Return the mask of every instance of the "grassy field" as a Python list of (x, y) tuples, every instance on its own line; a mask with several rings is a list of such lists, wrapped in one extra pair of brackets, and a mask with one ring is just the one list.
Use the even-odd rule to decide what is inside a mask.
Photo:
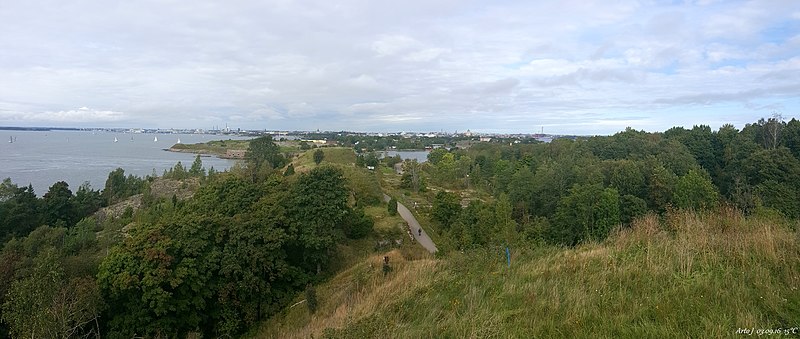
[(739, 328), (772, 329), (792, 329), (800, 326), (800, 234), (797, 223), (761, 217), (745, 218), (730, 209), (713, 213), (675, 212), (664, 217), (648, 216), (634, 223), (632, 228), (617, 232), (603, 243), (582, 245), (573, 249), (542, 247), (530, 249), (512, 249), (512, 267), (507, 267), (501, 249), (452, 254), (442, 259), (406, 257), (399, 251), (389, 252), (394, 269), (385, 277), (380, 268), (381, 255), (375, 255), (353, 266), (318, 288), (320, 309), (312, 316), (305, 307), (297, 306), (266, 322), (254, 337), (410, 338), (423, 337), (474, 338), (493, 337), (614, 337), (637, 338), (688, 337), (733, 337)]
[[(336, 164), (350, 166), (354, 166), (356, 159), (356, 154), (352, 148), (336, 147), (325, 147), (319, 148), (325, 153), (321, 164)], [(313, 154), (318, 149), (312, 149), (300, 154), (291, 161), (296, 170), (301, 172), (309, 170), (312, 168), (317, 167), (313, 160)]]

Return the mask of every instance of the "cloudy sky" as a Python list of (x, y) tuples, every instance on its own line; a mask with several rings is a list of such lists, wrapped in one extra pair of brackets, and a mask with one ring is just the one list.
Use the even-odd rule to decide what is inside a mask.
[(393, 1), (360, 0), (326, 1), (231, 1), (0, 0), (0, 126), (60, 126), (209, 128), (226, 125), (248, 129), (274, 129), (380, 131), (430, 131), (533, 132), (587, 134), (608, 134), (630, 127), (656, 132), (677, 125), (709, 124), (715, 129), (725, 122), (740, 126), (779, 111), (786, 118), (800, 117), (800, 1), (617, 1), (609, 0), (525, 1), (415, 0)]

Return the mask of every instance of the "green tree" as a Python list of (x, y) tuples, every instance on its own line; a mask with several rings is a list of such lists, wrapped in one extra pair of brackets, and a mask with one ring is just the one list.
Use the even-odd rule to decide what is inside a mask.
[(93, 213), (102, 207), (104, 202), (103, 198), (100, 192), (91, 188), (89, 182), (84, 182), (78, 189), (75, 194), (74, 201), (76, 212), (79, 217), (84, 217)]
[(781, 140), (784, 146), (788, 148), (793, 155), (800, 160), (800, 120), (792, 118), (786, 125), (782, 133), (783, 136)]
[(508, 189), (508, 195), (515, 208), (524, 214), (529, 214), (537, 207), (536, 204), (538, 198), (537, 183), (535, 176), (528, 167), (522, 167), (512, 177)]
[(201, 177), (205, 176), (205, 171), (203, 167), (202, 162), (200, 155), (196, 155), (195, 159), (189, 171), (189, 175), (196, 177)]
[(282, 168), (286, 161), (285, 157), (280, 153), (280, 149), (273, 141), (272, 137), (268, 135), (251, 140), (245, 156), (246, 159), (252, 167), (254, 179), (259, 171), (266, 170), (268, 171), (273, 169)]
[(110, 205), (128, 197), (142, 192), (145, 187), (145, 181), (142, 179), (132, 175), (125, 176), (124, 170), (122, 168), (118, 168), (111, 172), (110, 172), (105, 184), (105, 187), (102, 194), (106, 200), (106, 204)]
[(290, 163), (287, 167), (287, 169), (285, 170), (283, 175), (286, 176), (290, 176), (295, 174), (295, 170), (293, 164)]
[(438, 165), (441, 160), (443, 159), (444, 155), (448, 154), (448, 151), (444, 149), (440, 148), (436, 149), (435, 149), (428, 153), (427, 157), (429, 162), (433, 165)]
[(347, 210), (345, 218), (343, 222), (344, 232), (347, 237), (351, 239), (360, 239), (366, 236), (373, 230), (374, 224), (373, 220), (365, 214), (363, 208), (358, 207), (356, 208)]
[(182, 165), (181, 161), (178, 161), (175, 166), (174, 166), (170, 172), (169, 178), (173, 179), (182, 180), (188, 178), (189, 174), (186, 170), (184, 166)]
[(106, 204), (110, 205), (114, 203), (119, 199), (123, 197), (127, 194), (126, 178), (124, 172), (123, 168), (118, 168), (109, 173), (108, 177), (105, 183), (105, 187), (103, 191), (103, 195), (106, 200)]
[(649, 172), (647, 178), (647, 201), (651, 209), (658, 211), (664, 211), (673, 199), (673, 191), (677, 177), (672, 172), (667, 169), (657, 160), (652, 158), (648, 160)]
[(626, 225), (630, 225), (633, 220), (638, 217), (647, 213), (647, 202), (639, 197), (627, 194), (629, 195), (622, 195), (620, 198), (620, 220), (622, 224)]
[(12, 283), (3, 307), (3, 319), (9, 326), (12, 337), (27, 337), (68, 338), (94, 335), (99, 337), (99, 329), (95, 321), (100, 315), (102, 307), (102, 300), (93, 279), (85, 278), (67, 279), (53, 250), (46, 250), (36, 257), (33, 269), (30, 275)]
[(0, 232), (0, 240), (4, 240), (11, 236), (23, 237), (32, 231), (41, 224), (43, 217), (41, 211), (41, 201), (35, 194), (31, 185), (24, 187), (19, 187), (12, 183), (10, 179), (5, 179), (0, 186), (0, 200)]
[(317, 296), (316, 291), (312, 284), (308, 284), (305, 290), (305, 295), (308, 309), (312, 314), (316, 312), (318, 305)]
[(449, 229), (451, 225), (456, 219), (461, 211), (461, 207), (458, 196), (452, 193), (444, 191), (440, 191), (435, 197), (432, 204), (431, 217), (442, 229)]
[(389, 168), (393, 168), (395, 164), (401, 163), (403, 161), (399, 154), (394, 155), (396, 156), (391, 157), (387, 157), (383, 159), (384, 164)]
[(718, 200), (718, 194), (716, 189), (707, 174), (699, 172), (691, 169), (687, 174), (679, 178), (675, 186), (674, 201), (676, 206), (680, 208), (685, 208), (698, 210), (711, 208), (715, 206)]
[(313, 159), (315, 164), (318, 165), (323, 161), (324, 157), (324, 151), (321, 149), (317, 149), (313, 154)]
[(505, 245), (515, 245), (519, 243), (519, 235), (517, 229), (517, 224), (512, 215), (512, 207), (509, 199), (506, 194), (501, 194), (497, 201), (495, 202), (494, 207), (495, 216), (494, 217), (494, 228), (493, 233), (499, 238), (499, 242)]
[(418, 163), (416, 159), (404, 161), (403, 166), (403, 174), (401, 177), (401, 182), (400, 187), (402, 188), (411, 190), (413, 192), (417, 192), (421, 191), (425, 189), (425, 182), (422, 175), (422, 166)]
[(586, 240), (603, 240), (613, 228), (620, 224), (620, 200), (618, 192), (612, 188), (603, 189), (600, 184), (586, 185), (576, 184), (569, 190), (569, 194), (560, 199), (556, 215), (556, 227), (551, 227), (546, 236), (549, 241), (561, 244), (574, 245)]
[(598, 198), (594, 206), (595, 222), (589, 233), (592, 240), (604, 240), (611, 231), (621, 223), (620, 202), (620, 197), (618, 191), (613, 188), (605, 188)]
[(310, 271), (319, 270), (327, 264), (334, 249), (336, 242), (343, 234), (341, 227), (347, 212), (347, 201), (348, 193), (342, 171), (332, 166), (319, 166), (307, 173), (301, 174), (294, 185), (290, 189), (286, 207), (289, 225), (289, 257), (294, 265)]
[(44, 195), (43, 200), (45, 211), (45, 218), (44, 222), (49, 225), (57, 227), (68, 227), (73, 225), (76, 221), (76, 214), (73, 202), (73, 196), (67, 183), (63, 181), (59, 181), (50, 187), (49, 191)]
[(620, 160), (612, 163), (609, 178), (609, 185), (617, 189), (621, 195), (625, 195), (642, 196), (645, 186), (645, 178), (637, 163), (631, 160)]

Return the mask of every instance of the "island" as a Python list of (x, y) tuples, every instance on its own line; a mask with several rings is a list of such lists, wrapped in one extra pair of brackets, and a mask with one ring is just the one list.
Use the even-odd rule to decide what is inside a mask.
[(204, 155), (214, 155), (220, 158), (229, 159), (243, 159), (251, 141), (249, 140), (235, 140), (230, 139), (226, 140), (215, 140), (202, 143), (190, 144), (183, 144), (181, 143), (175, 144), (166, 150), (174, 152), (190, 153)]

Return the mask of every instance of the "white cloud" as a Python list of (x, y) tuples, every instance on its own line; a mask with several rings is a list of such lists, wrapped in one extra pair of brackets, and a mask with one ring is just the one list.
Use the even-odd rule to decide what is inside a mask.
[(107, 110), (101, 110), (91, 109), (87, 107), (79, 107), (81, 108), (70, 110), (34, 112), (4, 111), (0, 110), (0, 121), (26, 121), (43, 122), (80, 123), (109, 122), (122, 121), (126, 119), (126, 115), (122, 112)]
[(410, 49), (420, 44), (415, 40), (409, 37), (401, 35), (385, 35), (382, 36), (372, 44), (372, 49), (380, 57), (392, 56)]
[[(146, 127), (207, 127), (234, 120), (244, 128), (426, 130), (484, 129), (526, 131), (545, 123), (564, 129), (552, 132), (612, 132), (621, 122), (668, 129), (670, 121), (656, 117), (687, 109), (697, 121), (725, 119), (713, 114), (760, 117), (765, 106), (781, 103), (788, 113), (800, 109), (799, 94), (791, 92), (800, 83), (800, 41), (788, 22), (799, 19), (800, 1), (758, 1), (732, 2), (706, 0), (662, 3), (631, 1), (570, 0), (562, 2), (411, 1), (394, 3), (349, 0), (333, 2), (250, 2), (225, 4), (204, 0), (189, 3), (148, 0), (110, 5), (99, 0), (71, 3), (50, 0), (6, 2), (0, 15), (0, 73), (0, 124), (128, 124)], [(616, 119), (633, 116), (644, 119)]]

